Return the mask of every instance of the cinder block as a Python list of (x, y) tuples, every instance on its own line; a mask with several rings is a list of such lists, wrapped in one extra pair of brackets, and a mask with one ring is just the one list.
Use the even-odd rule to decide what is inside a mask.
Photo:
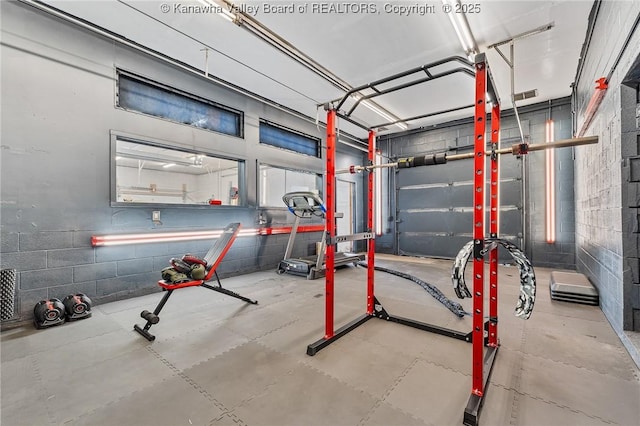
[(622, 227), (623, 233), (631, 234), (638, 232), (638, 220), (637, 213), (634, 211), (637, 209), (624, 209), (622, 217)]
[(632, 283), (636, 284), (640, 284), (640, 259), (637, 258), (625, 257), (624, 261), (624, 265), (625, 269), (630, 269), (630, 278)]
[(194, 254), (198, 252), (207, 252), (214, 242), (214, 239), (209, 240), (191, 241), (172, 243), (168, 243), (167, 253), (179, 253), (183, 254), (190, 253)]
[(63, 232), (48, 232), (26, 233), (20, 233), (19, 242), (21, 251), (31, 251), (55, 249), (73, 248), (73, 232), (69, 231), (65, 231)]
[(55, 268), (60, 267), (94, 263), (95, 258), (94, 249), (92, 248), (80, 248), (74, 249), (51, 250), (47, 251), (47, 266), (50, 268)]
[(640, 157), (631, 157), (633, 158), (629, 158), (629, 164), (630, 170), (629, 181), (632, 182), (640, 182)]
[(87, 247), (91, 247), (91, 237), (95, 235), (95, 231), (73, 231), (72, 234), (73, 247), (76, 248)]
[(234, 247), (254, 247), (256, 244), (258, 237), (241, 237), (243, 238), (238, 238), (234, 241), (233, 246)]
[(57, 286), (62, 285), (71, 284), (73, 280), (73, 268), (67, 267), (33, 271), (28, 271), (20, 273), (20, 290), (31, 290)]
[(19, 272), (34, 270), (46, 269), (47, 265), (46, 251), (32, 251), (28, 252), (21, 252), (3, 253), (0, 257), (0, 264), (2, 269), (15, 269)]
[(84, 294), (90, 298), (95, 298), (96, 294), (96, 281), (88, 281), (90, 282), (76, 283), (54, 287), (48, 289), (48, 297), (51, 298), (53, 297), (61, 299), (61, 300), (68, 295), (81, 293)]
[(16, 308), (16, 312), (19, 320), (27, 320), (33, 318), (33, 310), (35, 306), (39, 301), (44, 300), (48, 298), (48, 291), (45, 287), (41, 289), (32, 290), (28, 291), (21, 291), (18, 300), (18, 305)]
[(238, 257), (246, 259), (247, 258), (251, 258), (255, 257), (256, 253), (256, 249), (255, 246), (248, 246), (250, 247), (239, 248), (238, 253)]
[(19, 234), (10, 232), (2, 232), (0, 235), (0, 253), (4, 254), (11, 252), (17, 252), (19, 249)]
[(156, 272), (118, 277), (101, 280), (97, 280), (96, 285), (96, 297), (103, 297), (113, 295), (120, 295), (125, 296), (134, 293), (138, 290), (149, 287), (150, 288), (157, 287), (158, 276)]
[(95, 259), (96, 263), (117, 261), (119, 260), (132, 259), (136, 257), (135, 252), (135, 248), (132, 246), (109, 246), (105, 247), (97, 247), (95, 250)]
[(625, 255), (625, 257), (634, 258), (640, 258), (640, 250), (639, 246), (640, 242), (640, 237), (639, 239), (640, 234), (636, 233), (624, 233), (623, 236), (624, 240), (623, 240)]
[(75, 283), (80, 282), (93, 281), (106, 278), (115, 277), (117, 272), (116, 263), (99, 263), (95, 264), (77, 266), (73, 268), (73, 280)]
[(620, 91), (621, 113), (620, 111), (621, 128), (622, 132), (634, 131), (637, 127), (636, 118), (636, 91), (632, 88), (624, 85), (620, 85)]
[(626, 185), (626, 194), (625, 192), (626, 198), (624, 207), (640, 207), (640, 183), (629, 183)]
[(137, 259), (118, 261), (117, 264), (117, 275), (120, 276), (129, 275), (133, 275), (145, 273), (154, 271), (153, 270), (154, 263), (152, 258), (143, 258), (141, 259)]
[(636, 130), (628, 132), (623, 132), (621, 136), (621, 154), (622, 158), (628, 158), (640, 155), (640, 153), (638, 150), (638, 140), (639, 136)]
[(636, 331), (640, 330), (640, 309), (634, 309), (633, 312), (633, 330)]
[(631, 305), (633, 309), (640, 309), (640, 284), (632, 284), (631, 287)]
[(140, 258), (158, 256), (169, 253), (168, 244), (162, 243), (147, 243), (147, 244), (134, 245), (135, 253), (134, 258)]

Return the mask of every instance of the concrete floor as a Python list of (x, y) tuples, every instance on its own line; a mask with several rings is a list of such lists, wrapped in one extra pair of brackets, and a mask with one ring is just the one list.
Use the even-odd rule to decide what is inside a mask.
[[(144, 309), (152, 310), (161, 297), (161, 293), (93, 307), (93, 317), (44, 330), (26, 326), (1, 333), (1, 425), (156, 425), (460, 425), (471, 388), (471, 344), (378, 319), (372, 319), (312, 357), (306, 355), (306, 346), (324, 335), (324, 280), (308, 281), (300, 277), (262, 272), (223, 280), (223, 286), (260, 301), (255, 306), (203, 288), (187, 288), (175, 292), (163, 310), (160, 323), (150, 329), (158, 337), (152, 344), (131, 329), (134, 323), (144, 324), (138, 313)], [(549, 270), (537, 268), (538, 292), (534, 313), (528, 322), (512, 316), (519, 288), (517, 268), (500, 266), (500, 346), (480, 418), (481, 425), (640, 425), (640, 374), (598, 307), (551, 301), (548, 292)], [(457, 318), (415, 283), (381, 272), (376, 272), (376, 295), (388, 313), (462, 331), (470, 331), (470, 317)], [(336, 328), (365, 313), (366, 269), (347, 267), (336, 274)], [(376, 264), (411, 273), (437, 286), (449, 297), (456, 300), (450, 282), (451, 261), (380, 256)], [(460, 301), (470, 311), (470, 300)]]

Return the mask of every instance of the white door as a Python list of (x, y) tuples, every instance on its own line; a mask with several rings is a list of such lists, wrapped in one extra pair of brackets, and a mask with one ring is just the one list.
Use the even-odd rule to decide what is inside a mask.
[[(337, 226), (336, 235), (349, 235), (354, 233), (353, 221), (355, 204), (355, 183), (338, 179), (336, 179), (336, 213), (343, 213), (343, 217), (337, 219)], [(339, 243), (337, 246), (337, 250), (341, 252), (352, 252), (353, 248), (353, 244), (352, 240), (347, 242)]]

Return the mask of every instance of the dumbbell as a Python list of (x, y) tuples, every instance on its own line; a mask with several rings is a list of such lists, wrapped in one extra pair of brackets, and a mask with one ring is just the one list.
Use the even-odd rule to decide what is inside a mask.
[(91, 300), (85, 295), (81, 293), (73, 295), (69, 295), (64, 298), (62, 302), (65, 308), (67, 320), (72, 321), (80, 319), (87, 318), (91, 317)]
[(158, 316), (153, 313), (148, 311), (149, 310), (143, 310), (140, 315), (141, 317), (151, 324), (156, 324), (161, 320)]
[(65, 321), (65, 307), (59, 299), (55, 298), (50, 298), (52, 299), (43, 300), (37, 303), (34, 308), (34, 324), (37, 329), (41, 329), (61, 324)]

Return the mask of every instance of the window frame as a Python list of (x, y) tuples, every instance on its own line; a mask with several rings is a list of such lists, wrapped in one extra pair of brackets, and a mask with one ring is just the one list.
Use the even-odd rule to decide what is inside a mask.
[[(281, 166), (271, 163), (265, 163), (257, 161), (256, 168), (256, 174), (257, 182), (256, 187), (257, 191), (256, 204), (258, 209), (278, 209), (287, 210), (287, 208), (282, 201), (280, 201), (281, 205), (276, 206), (264, 205), (262, 203), (262, 180), (261, 171), (263, 166), (281, 170), (285, 172), (291, 172), (302, 173), (315, 176), (318, 187), (316, 188), (320, 197), (324, 200), (325, 182), (324, 175), (322, 172), (318, 172), (293, 168), (285, 166)], [(281, 194), (284, 195), (285, 191)]]
[[(243, 208), (247, 208), (247, 196), (246, 173), (247, 168), (246, 159), (236, 158), (206, 151), (183, 147), (178, 144), (162, 141), (149, 137), (145, 137), (112, 130), (110, 136), (110, 207), (148, 207), (177, 208), (216, 209)], [(128, 202), (118, 201), (117, 186), (117, 166), (116, 162), (117, 146), (118, 140), (126, 142), (141, 144), (158, 148), (167, 149), (188, 153), (238, 162), (238, 186), (239, 200), (237, 205), (216, 205), (192, 203)]]
[[(193, 128), (241, 139), (245, 138), (244, 122), (245, 123), (244, 111), (224, 105), (206, 98), (198, 96), (176, 88), (122, 69), (116, 69), (115, 94), (115, 107), (124, 111), (140, 114), (149, 117), (151, 117)], [(215, 109), (221, 110), (238, 116), (238, 134), (233, 134), (198, 126), (186, 123), (167, 117), (155, 115), (122, 106), (120, 102), (120, 80), (121, 76), (132, 80), (136, 80), (144, 85), (151, 86), (157, 89), (198, 102), (209, 105)]]
[[(287, 127), (266, 119), (260, 118), (259, 121), (259, 144), (279, 149), (301, 155), (304, 155), (308, 157), (322, 159), (322, 138), (310, 135), (298, 130)], [(316, 142), (316, 155), (312, 155), (292, 149), (268, 143), (262, 141), (261, 134), (261, 128), (263, 124), (275, 128)]]

